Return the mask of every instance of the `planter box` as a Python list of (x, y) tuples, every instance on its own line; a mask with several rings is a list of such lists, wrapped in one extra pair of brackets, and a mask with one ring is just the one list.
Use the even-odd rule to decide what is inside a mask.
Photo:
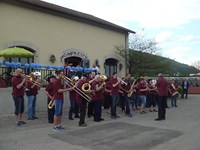
[(190, 94), (200, 94), (200, 87), (189, 87), (188, 92)]

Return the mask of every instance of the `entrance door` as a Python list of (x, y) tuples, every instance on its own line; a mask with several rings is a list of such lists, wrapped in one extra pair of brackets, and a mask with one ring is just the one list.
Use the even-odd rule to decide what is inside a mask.
[(71, 62), (72, 66), (76, 66), (75, 67), (79, 65), (80, 66), (82, 66), (82, 58), (78, 57), (70, 57), (65, 59), (65, 64), (70, 64)]

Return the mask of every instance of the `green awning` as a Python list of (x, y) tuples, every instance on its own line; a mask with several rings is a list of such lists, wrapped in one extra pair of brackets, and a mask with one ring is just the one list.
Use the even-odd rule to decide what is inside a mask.
[(13, 57), (25, 58), (34, 57), (34, 53), (31, 52), (23, 48), (15, 47), (11, 47), (13, 48), (9, 48), (1, 50), (0, 51), (0, 57), (10, 58)]

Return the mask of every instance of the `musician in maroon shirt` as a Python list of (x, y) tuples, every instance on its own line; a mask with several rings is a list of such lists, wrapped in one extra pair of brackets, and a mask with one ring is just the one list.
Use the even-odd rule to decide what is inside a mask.
[(73, 77), (72, 81), (69, 86), (69, 91), (70, 103), (69, 116), (69, 120), (74, 120), (73, 117), (73, 113), (75, 114), (75, 118), (79, 118), (78, 111), (78, 109), (76, 107), (76, 91), (74, 90), (74, 86), (76, 86), (77, 81), (78, 83), (79, 78), (80, 77), (76, 76), (74, 77)]
[(122, 80), (118, 79), (116, 71), (115, 73), (114, 71), (113, 76), (110, 80), (111, 88), (111, 95), (112, 99), (111, 108), (111, 118), (114, 119), (119, 118), (119, 116), (117, 116), (116, 112), (117, 104), (118, 100), (119, 102), (119, 84), (122, 82), (120, 81)]
[(164, 80), (164, 77), (162, 73), (159, 73), (158, 76), (158, 78), (155, 85), (157, 87), (158, 97), (158, 118), (154, 120), (157, 121), (165, 120), (166, 110), (167, 99), (168, 93), (168, 82), (165, 78)]
[(55, 93), (54, 86), (53, 88), (53, 84), (55, 77), (56, 76), (50, 76), (48, 79), (48, 83), (45, 89), (45, 91), (44, 91), (47, 96), (47, 103), (48, 117), (48, 121), (49, 123), (53, 123), (54, 121), (54, 117), (55, 109), (54, 105), (51, 109), (49, 108), (48, 107), (48, 103), (49, 105), (50, 101), (54, 100), (54, 97), (53, 97)]
[(24, 120), (23, 122), (22, 119), (24, 111), (24, 87), (26, 82), (26, 78), (22, 78), (22, 69), (18, 68), (15, 73), (16, 74), (12, 77), (11, 81), (12, 85), (12, 94), (15, 106), (16, 123), (16, 126), (22, 126), (20, 125), (25, 124)]
[[(92, 100), (89, 104), (88, 102), (88, 113), (87, 111), (88, 118), (89, 118), (94, 115), (94, 111), (92, 110), (94, 110), (93, 106), (93, 102)], [(89, 84), (92, 84), (95, 80), (95, 73), (93, 70), (89, 75), (88, 80)]]
[[(169, 87), (169, 91), (171, 95), (171, 106), (173, 107), (177, 107), (177, 96), (179, 96), (179, 93), (177, 92), (178, 86), (175, 80), (173, 79), (172, 78), (172, 82), (170, 86)], [(176, 91), (177, 94), (175, 94)]]
[(99, 75), (96, 75), (95, 78), (94, 82), (93, 80), (91, 87), (92, 85), (92, 89), (95, 93), (96, 94), (92, 97), (94, 112), (94, 120), (95, 122), (99, 122), (104, 120), (105, 119), (101, 118), (102, 108), (102, 103), (103, 95), (105, 88), (106, 84), (105, 82), (101, 80)]
[(138, 94), (140, 98), (141, 102), (140, 113), (143, 114), (147, 112), (144, 110), (146, 103), (147, 93), (149, 89), (147, 86), (145, 81), (143, 77), (140, 78), (140, 83), (138, 85), (138, 92), (139, 90)]
[(130, 92), (131, 88), (131, 74), (127, 74), (124, 80), (124, 81), (125, 82), (120, 84), (120, 88), (123, 92), (125, 100), (125, 113), (128, 117), (132, 117), (132, 115), (130, 109), (130, 104), (128, 94)]
[[(79, 126), (82, 127), (86, 127), (87, 125), (85, 122), (86, 111), (87, 107), (87, 103), (88, 101), (84, 98), (87, 96), (82, 97), (84, 96), (80, 96), (77, 92), (76, 94), (76, 100), (79, 105), (80, 109), (80, 115)], [(84, 93), (83, 89), (82, 91), (82, 87), (85, 83), (88, 83), (88, 76), (87, 74), (83, 74), (82, 78), (80, 79), (76, 86), (79, 90), (80, 91), (81, 91), (80, 93)], [(90, 93), (93, 91), (90, 91), (92, 90), (88, 91)], [(83, 95), (85, 94), (81, 94)]]
[(38, 81), (37, 76), (36, 76), (32, 73), (30, 73), (31, 79), (28, 80), (26, 84), (27, 89), (30, 91), (29, 94), (28, 96), (27, 94), (28, 100), (28, 113), (27, 111), (28, 116), (28, 120), (31, 120), (38, 119), (35, 115), (36, 99), (37, 97), (36, 96), (38, 93), (38, 89), (37, 85)]
[(62, 112), (63, 108), (64, 100), (63, 92), (65, 92), (69, 90), (69, 89), (66, 88), (66, 84), (64, 84), (63, 77), (63, 71), (61, 70), (59, 70), (55, 73), (57, 74), (57, 78), (56, 76), (54, 83), (53, 81), (53, 86), (55, 90), (54, 99), (55, 112), (54, 119), (54, 124), (53, 131), (59, 131), (63, 129), (64, 129), (61, 125)]

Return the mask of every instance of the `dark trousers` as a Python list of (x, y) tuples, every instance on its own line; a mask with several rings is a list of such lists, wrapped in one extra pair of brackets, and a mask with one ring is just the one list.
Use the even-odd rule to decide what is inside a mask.
[(102, 107), (102, 100), (95, 100), (94, 102), (93, 100), (94, 114), (94, 121), (100, 121), (101, 117)]
[(70, 105), (69, 114), (69, 118), (72, 118), (72, 116), (75, 111), (75, 99), (70, 99)]
[(167, 96), (158, 96), (158, 118), (161, 119), (165, 119), (166, 111)]
[(85, 119), (87, 106), (87, 101), (83, 98), (81, 98), (80, 109), (80, 119), (79, 124), (81, 125), (85, 123)]
[(184, 97), (185, 94), (185, 99), (187, 99), (188, 95), (188, 89), (183, 89), (182, 100)]
[(111, 107), (111, 103), (112, 99), (110, 93), (105, 93), (104, 96), (104, 109), (109, 109)]
[(156, 105), (156, 99), (154, 93), (149, 93), (147, 96), (147, 106), (148, 108), (152, 106), (155, 107)]
[[(49, 123), (53, 123), (54, 121), (55, 107), (53, 106), (54, 107), (50, 109), (47, 107), (48, 111), (48, 121)], [(47, 105), (48, 107), (48, 103), (49, 104), (51, 100), (49, 98), (47, 101)]]
[(88, 110), (87, 114), (89, 117), (93, 115), (93, 101), (91, 101), (88, 105)]

